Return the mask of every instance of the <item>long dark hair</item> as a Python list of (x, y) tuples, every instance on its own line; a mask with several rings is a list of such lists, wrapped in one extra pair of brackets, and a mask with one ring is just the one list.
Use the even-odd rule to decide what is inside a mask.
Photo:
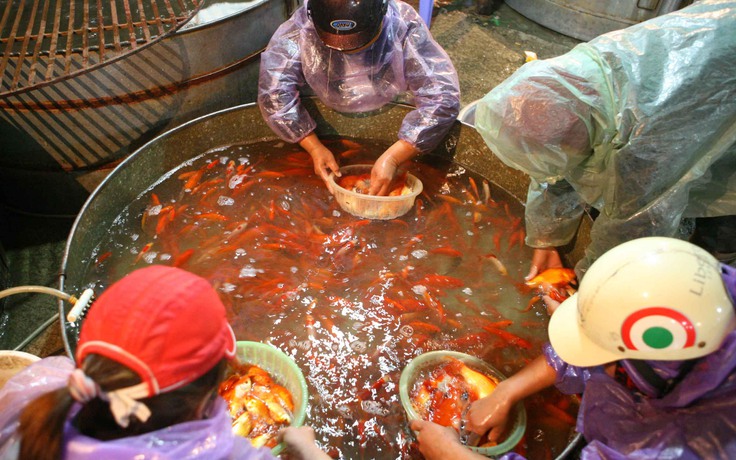
[[(174, 390), (141, 400), (151, 411), (151, 416), (145, 423), (132, 416), (128, 427), (122, 428), (116, 422), (106, 401), (95, 399), (83, 405), (73, 422), (79, 431), (88, 436), (103, 440), (116, 439), (146, 433), (179, 423), (200, 418), (203, 404), (207, 404), (217, 396), (217, 388), (224, 378), (227, 362), (223, 359), (205, 374), (190, 384)], [(26, 406), (20, 416), (20, 460), (57, 460), (63, 457), (63, 438), (64, 424), (74, 401), (66, 386), (40, 396)], [(98, 383), (104, 392), (133, 386), (141, 382), (139, 376), (129, 368), (100, 355), (91, 354), (85, 359), (82, 367), (85, 374)]]

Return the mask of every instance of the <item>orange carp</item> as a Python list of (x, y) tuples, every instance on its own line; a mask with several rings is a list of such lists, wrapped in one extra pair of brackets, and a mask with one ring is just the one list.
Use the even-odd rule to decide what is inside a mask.
[(292, 396), (288, 390), (274, 381), (266, 371), (254, 365), (245, 364), (236, 368), (234, 373), (227, 378), (219, 387), (218, 393), (227, 403), (229, 411), (233, 421), (233, 433), (248, 438), (255, 447), (264, 447), (273, 448), (278, 442), (278, 434), (280, 429), (291, 424), (294, 408)]
[(411, 403), (421, 418), (445, 426), (452, 427), (460, 432), (463, 418), (469, 409), (470, 405), (477, 400), (489, 395), (496, 387), (498, 383), (494, 378), (485, 375), (469, 367), (462, 361), (448, 356), (448, 361), (431, 370), (424, 378), (417, 381), (410, 392)]

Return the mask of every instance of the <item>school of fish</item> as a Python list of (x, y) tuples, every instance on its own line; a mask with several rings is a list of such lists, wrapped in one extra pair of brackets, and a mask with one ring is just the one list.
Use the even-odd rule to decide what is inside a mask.
[(294, 408), (294, 403), (291, 393), (284, 387), (273, 380), (268, 372), (255, 365), (241, 364), (232, 369), (230, 376), (219, 386), (218, 393), (227, 403), (229, 411), (233, 420), (233, 433), (248, 438), (255, 447), (275, 447), (278, 442), (279, 429), (291, 425)]
[(462, 428), (462, 424), (472, 403), (491, 394), (499, 382), (494, 378), (471, 368), (462, 361), (453, 357), (448, 356), (445, 362), (438, 365), (429, 370), (426, 375), (417, 379), (410, 393), (411, 403), (421, 418), (444, 426), (451, 427), (460, 433)]
[[(271, 143), (267, 145), (224, 146), (184, 163), (140, 195), (96, 249), (90, 263), (90, 283), (102, 286), (138, 267), (152, 263), (179, 266), (207, 278), (220, 293), (238, 340), (269, 342), (294, 358), (308, 380), (311, 408), (309, 422), (328, 443), (325, 449), (334, 457), (355, 458), (383, 452), (386, 458), (417, 458), (417, 453), (399, 401), (396, 382), (404, 365), (421, 352), (444, 349), (460, 351), (482, 358), (509, 375), (539, 353), (548, 319), (541, 302), (542, 293), (570, 293), (574, 285), (574, 272), (544, 273), (540, 279), (523, 282), (531, 251), (525, 246), (522, 205), (504, 200), (504, 193), (481, 177), (449, 162), (414, 161), (409, 169), (425, 183), (412, 211), (400, 218), (384, 221), (360, 219), (343, 212), (314, 172), (311, 157), (297, 146)], [(573, 430), (577, 406), (559, 393), (548, 393), (527, 403), (528, 432), (549, 431), (560, 434), (525, 439), (516, 451), (530, 455), (560, 452)], [(337, 139), (325, 141), (341, 165), (369, 163), (374, 157), (371, 143)], [(561, 412), (568, 415), (561, 424)]]

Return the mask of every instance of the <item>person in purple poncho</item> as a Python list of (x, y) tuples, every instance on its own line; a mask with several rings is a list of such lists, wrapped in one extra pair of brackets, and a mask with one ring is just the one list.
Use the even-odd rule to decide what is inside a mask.
[(339, 173), (339, 167), (332, 153), (315, 134), (316, 123), (300, 101), (300, 93), (314, 94), (328, 107), (339, 112), (360, 113), (375, 111), (401, 96), (408, 95), (416, 108), (405, 116), (397, 139), (375, 162), (371, 175), (370, 195), (386, 195), (399, 167), (418, 154), (431, 151), (440, 143), (456, 119), (459, 111), (459, 84), (456, 71), (447, 54), (432, 37), (428, 28), (412, 6), (397, 0), (308, 0), (275, 32), (261, 58), (258, 97), (258, 104), (266, 122), (275, 133), (287, 142), (300, 144), (312, 157), (316, 173), (326, 180), (330, 172)]
[[(76, 364), (66, 357), (58, 356), (43, 359), (11, 378), (0, 390), (0, 458), (28, 460), (171, 459), (230, 459), (263, 460), (275, 458), (268, 448), (254, 448), (247, 439), (233, 434), (231, 418), (224, 400), (216, 392), (225, 375), (227, 362), (235, 356), (236, 342), (218, 294), (205, 279), (177, 268), (160, 266), (151, 266), (133, 272), (108, 288), (92, 305), (82, 327), (76, 351)], [(314, 442), (314, 433), (310, 427), (289, 427), (280, 434), (290, 453), (301, 459), (330, 459)]]
[[(562, 392), (570, 394), (583, 393), (576, 427), (587, 442), (580, 456), (585, 459), (674, 458), (681, 459), (736, 459), (736, 426), (733, 422), (736, 411), (736, 315), (734, 309), (736, 290), (736, 269), (722, 264), (706, 251), (686, 241), (662, 237), (648, 237), (629, 241), (611, 249), (593, 263), (576, 293), (554, 311), (549, 324), (549, 343), (541, 356), (500, 384), (491, 395), (474, 403), (469, 411), (466, 428), (477, 433), (490, 432), (489, 439), (498, 439), (504, 430), (512, 405), (526, 397), (553, 384)], [(412, 428), (417, 432), (421, 450), (429, 460), (442, 458), (471, 459), (477, 455), (459, 444), (457, 435), (445, 428), (425, 421), (413, 421)], [(519, 458), (512, 453), (505, 458)]]

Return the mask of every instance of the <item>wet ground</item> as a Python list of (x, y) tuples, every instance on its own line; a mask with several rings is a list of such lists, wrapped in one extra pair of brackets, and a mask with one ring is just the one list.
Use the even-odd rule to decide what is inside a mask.
[[(435, 38), (447, 51), (456, 66), (460, 79), (462, 104), (466, 105), (478, 99), (509, 76), (525, 62), (525, 51), (534, 52), (541, 59), (563, 54), (580, 42), (542, 27), (525, 18), (501, 2), (489, 0), (467, 1), (461, 0), (454, 2), (436, 2), (430, 28)], [(42, 285), (56, 288), (65, 244), (75, 216), (36, 216), (15, 211), (12, 202), (0, 207), (0, 286)], [(38, 294), (24, 294), (8, 297), (0, 314), (0, 349), (18, 349), (41, 356), (64, 353), (59, 322), (53, 318), (58, 312), (58, 305), (54, 297)], [(418, 1), (408, 2), (417, 7)]]
[(496, 7), (490, 0), (484, 1), (480, 0), (469, 5), (460, 0), (435, 9), (435, 13), (430, 25), (431, 33), (449, 54), (459, 74), (461, 93), (461, 104), (466, 105), (480, 98), (504, 80), (525, 63), (525, 52), (534, 52), (539, 59), (551, 58), (563, 54), (573, 48), (579, 41), (538, 25), (519, 14), (503, 3)]

